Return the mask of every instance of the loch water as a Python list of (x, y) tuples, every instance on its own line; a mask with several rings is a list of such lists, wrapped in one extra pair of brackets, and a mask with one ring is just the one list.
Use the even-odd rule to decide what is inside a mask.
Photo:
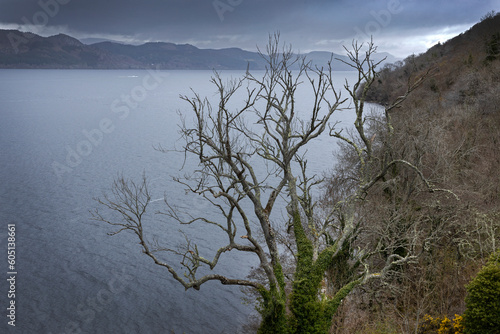
[[(157, 266), (142, 253), (135, 236), (129, 233), (107, 236), (113, 229), (107, 225), (92, 221), (90, 211), (98, 207), (94, 199), (109, 191), (113, 180), (119, 175), (138, 180), (144, 172), (149, 177), (153, 201), (150, 205), (152, 211), (164, 209), (162, 198), (166, 195), (173, 204), (189, 210), (194, 215), (211, 209), (197, 199), (188, 196), (182, 186), (172, 181), (172, 176), (183, 175), (196, 160), (184, 159), (178, 131), (182, 114), (188, 121), (191, 117), (189, 104), (179, 98), (180, 94), (193, 95), (191, 88), (201, 95), (216, 98), (214, 86), (209, 83), (212, 71), (80, 70), (0, 70), (0, 255), (0, 271), (5, 278), (0, 284), (1, 333), (163, 333), (237, 333), (254, 309), (243, 301), (244, 295), (238, 287), (224, 286), (216, 282), (206, 283), (199, 291), (183, 289), (164, 268)], [(7, 259), (7, 224), (15, 224), (16, 270), (15, 299), (16, 311), (15, 328), (8, 325), (9, 289)], [(319, 137), (307, 152), (313, 172), (318, 174), (333, 166), (335, 145), (329, 137)], [(184, 235), (178, 232), (181, 227), (163, 215), (161, 223), (148, 225), (149, 231), (173, 248), (184, 244)], [(257, 262), (254, 257), (248, 255), (235, 258), (228, 256), (222, 258), (218, 271), (232, 277), (244, 277)], [(220, 240), (218, 229), (197, 224), (188, 231), (199, 240), (201, 252), (215, 251)], [(356, 76), (351, 72), (338, 72), (335, 77), (339, 87)], [(301, 93), (296, 98), (303, 111), (311, 102), (310, 92)], [(347, 110), (334, 114), (335, 119), (346, 123), (353, 116)], [(245, 73), (240, 71), (221, 72), (224, 78), (241, 77)], [(156, 149), (159, 145), (171, 151), (163, 154)]]

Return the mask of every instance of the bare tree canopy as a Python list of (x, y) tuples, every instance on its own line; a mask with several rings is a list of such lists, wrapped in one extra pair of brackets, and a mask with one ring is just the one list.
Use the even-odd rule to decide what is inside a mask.
[[(111, 234), (129, 231), (136, 235), (144, 253), (158, 265), (163, 266), (186, 289), (199, 289), (207, 281), (218, 281), (223, 284), (243, 286), (254, 290), (259, 296), (258, 310), (262, 316), (259, 333), (327, 333), (337, 309), (345, 297), (358, 286), (375, 278), (384, 279), (394, 268), (412, 261), (418, 256), (417, 235), (409, 235), (389, 242), (381, 235), (366, 243), (357, 243), (367, 224), (362, 208), (369, 199), (367, 195), (375, 185), (385, 181), (397, 166), (417, 176), (425, 191), (434, 192), (438, 190), (425, 176), (418, 165), (391, 154), (390, 138), (393, 134), (390, 115), (422, 81), (424, 77), (409, 79), (407, 93), (385, 108), (380, 135), (383, 139), (374, 141), (376, 133), (368, 129), (365, 101), (366, 95), (377, 76), (376, 69), (380, 63), (371, 59), (377, 48), (371, 43), (365, 46), (354, 43), (348, 53), (350, 66), (359, 74), (354, 83), (345, 82), (346, 97), (333, 85), (333, 68), (312, 68), (305, 59), (295, 56), (289, 47), (281, 47), (278, 34), (270, 37), (264, 57), (267, 61), (267, 70), (259, 77), (247, 71), (244, 77), (226, 82), (216, 72), (211, 81), (218, 91), (217, 105), (197, 94), (181, 97), (191, 108), (195, 121), (181, 123), (184, 154), (198, 158), (198, 168), (189, 176), (176, 180), (194, 195), (200, 196), (219, 212), (221, 219), (184, 213), (166, 201), (168, 219), (184, 224), (202, 223), (216, 226), (227, 242), (216, 247), (211, 255), (202, 254), (194, 243), (186, 237), (186, 246), (180, 249), (163, 246), (149, 239), (143, 228), (144, 216), (151, 198), (146, 177), (137, 183), (120, 177), (113, 186), (111, 195), (98, 199), (101, 207), (119, 213), (119, 220), (110, 220), (108, 213), (95, 210), (93, 218), (117, 227)], [(338, 184), (334, 191), (339, 197), (328, 193), (321, 199), (316, 199), (311, 190), (322, 181), (309, 175), (303, 151), (323, 133), (343, 142), (353, 157), (350, 185)], [(214, 269), (222, 256), (230, 256), (234, 252), (243, 252), (255, 255), (259, 262), (261, 274), (244, 277), (230, 277), (199, 270), (203, 268)], [(332, 115), (342, 108), (350, 108), (355, 114), (353, 134), (342, 133), (332, 122)], [(296, 91), (302, 84), (313, 92), (313, 100), (307, 115), (297, 110)], [(286, 208), (289, 222), (273, 221), (273, 213)], [(179, 270), (168, 261), (170, 255), (181, 256), (183, 269)], [(236, 108), (232, 102), (237, 92), (245, 92), (245, 100)], [(335, 282), (331, 282), (331, 269), (342, 270), (342, 276), (338, 275)], [(369, 260), (383, 253), (383, 262)], [(325, 285), (335, 288), (325, 289)]]

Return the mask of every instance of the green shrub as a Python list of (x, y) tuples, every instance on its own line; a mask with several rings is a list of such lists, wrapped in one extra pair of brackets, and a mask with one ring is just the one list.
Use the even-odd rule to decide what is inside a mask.
[(466, 310), (464, 315), (465, 331), (466, 334), (500, 334), (500, 250), (499, 250), (491, 256), (488, 262), (471, 282), (467, 287), (468, 294), (466, 298)]
[(486, 60), (488, 61), (492, 61), (496, 59), (500, 54), (500, 33), (496, 33), (495, 35), (494, 33), (486, 43), (486, 51), (487, 55)]

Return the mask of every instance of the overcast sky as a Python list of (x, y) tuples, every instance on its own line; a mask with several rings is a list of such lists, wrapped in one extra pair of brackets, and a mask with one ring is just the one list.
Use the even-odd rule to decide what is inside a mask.
[(31, 31), (44, 36), (63, 33), (79, 38), (105, 38), (135, 44), (151, 41), (164, 41), (178, 43), (189, 43), (201, 48), (216, 48), (237, 47), (252, 51), (256, 51), (256, 46), (265, 46), (270, 33), (279, 31), (283, 41), (291, 44), (296, 51), (307, 52), (312, 50), (342, 52), (342, 45), (349, 45), (353, 39), (366, 40), (372, 35), (380, 51), (387, 51), (399, 57), (405, 57), (410, 54), (423, 52), (439, 41), (443, 42), (469, 28), (491, 10), (500, 11), (500, 0), (289, 0), (0, 0), (0, 28)]

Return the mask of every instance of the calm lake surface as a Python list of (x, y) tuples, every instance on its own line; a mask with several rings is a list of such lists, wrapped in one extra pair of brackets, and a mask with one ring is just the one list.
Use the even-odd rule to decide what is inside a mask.
[[(187, 291), (163, 268), (156, 266), (141, 250), (134, 235), (124, 233), (111, 237), (107, 235), (113, 228), (92, 221), (89, 211), (97, 207), (94, 198), (107, 191), (118, 174), (138, 180), (144, 171), (150, 177), (154, 201), (150, 206), (153, 211), (164, 209), (162, 199), (165, 194), (176, 204), (194, 212), (205, 212), (211, 208), (186, 195), (182, 187), (172, 181), (172, 176), (182, 175), (194, 165), (181, 170), (184, 155), (174, 152), (166, 154), (153, 149), (160, 144), (169, 149), (182, 147), (178, 132), (179, 112), (190, 119), (189, 104), (179, 99), (179, 94), (192, 95), (190, 87), (203, 96), (214, 98), (215, 88), (209, 82), (212, 71), (179, 71), (17, 70), (0, 70), (0, 222), (1, 272), (7, 279), (7, 224), (16, 224), (16, 328), (7, 325), (7, 314), (9, 286), (5, 278), (0, 285), (1, 333), (172, 333), (237, 333), (254, 309), (242, 301), (243, 294), (238, 287), (223, 286), (216, 282), (203, 285), (200, 291)], [(325, 136), (317, 139), (309, 149), (310, 165), (314, 173), (319, 173), (333, 166), (335, 143)], [(218, 272), (242, 279), (257, 259), (247, 256), (223, 258)], [(163, 223), (152, 225), (150, 232), (174, 247), (182, 244), (184, 240), (178, 225), (163, 217)], [(199, 240), (201, 251), (217, 250), (218, 230), (198, 225), (189, 232)], [(339, 87), (356, 76), (354, 72), (338, 72), (336, 78)], [(310, 93), (299, 92), (298, 100), (305, 111), (311, 100)], [(344, 127), (352, 116), (347, 110), (335, 114), (335, 120), (343, 120)], [(223, 77), (240, 77), (244, 72), (223, 72)]]

